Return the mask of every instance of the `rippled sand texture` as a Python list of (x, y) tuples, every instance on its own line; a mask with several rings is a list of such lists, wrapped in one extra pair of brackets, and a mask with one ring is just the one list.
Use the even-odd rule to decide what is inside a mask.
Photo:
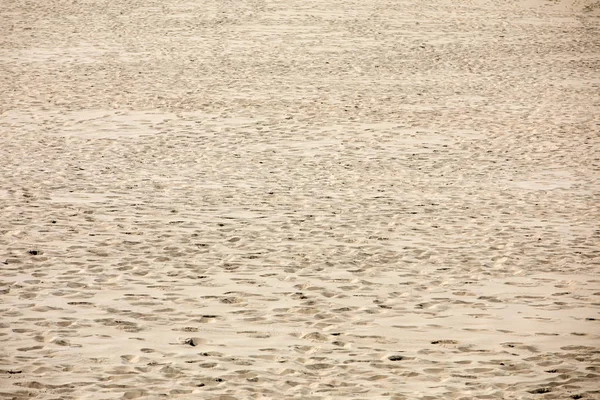
[(181, 0), (41, 1), (5, 0), (0, 3), (0, 393), (1, 399), (285, 399), (600, 399), (600, 180), (600, 4), (592, 1), (451, 1)]

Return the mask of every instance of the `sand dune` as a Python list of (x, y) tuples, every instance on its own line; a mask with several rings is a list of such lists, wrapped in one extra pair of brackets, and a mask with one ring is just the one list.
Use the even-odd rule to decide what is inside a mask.
[(13, 1), (0, 3), (0, 399), (285, 399), (600, 399), (599, 249), (600, 2), (582, 1), (274, 1)]

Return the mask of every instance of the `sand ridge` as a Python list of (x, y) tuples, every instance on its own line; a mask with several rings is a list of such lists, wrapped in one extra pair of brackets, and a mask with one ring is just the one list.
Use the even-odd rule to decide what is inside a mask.
[(598, 131), (600, 127), (598, 5), (595, 1), (285, 1), (49, 1), (38, 4), (17, 0), (0, 4), (0, 320), (0, 398), (78, 399), (187, 398), (226, 399), (268, 398), (515, 399), (599, 398), (599, 230)]

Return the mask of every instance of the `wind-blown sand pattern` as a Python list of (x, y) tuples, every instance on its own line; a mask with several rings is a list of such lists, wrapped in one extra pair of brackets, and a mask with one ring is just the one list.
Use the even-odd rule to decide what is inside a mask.
[(188, 2), (176, 0), (42, 1), (4, 0), (0, 8), (0, 399), (162, 399), (347, 399), (600, 399), (600, 276), (599, 259), (600, 3), (592, 1), (421, 1), (228, 0)]

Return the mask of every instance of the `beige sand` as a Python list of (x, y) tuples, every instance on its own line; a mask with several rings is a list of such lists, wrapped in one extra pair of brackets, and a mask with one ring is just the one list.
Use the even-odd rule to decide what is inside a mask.
[(222, 0), (194, 1), (7, 0), (0, 2), (0, 399), (164, 399), (205, 399), (539, 399), (600, 398), (600, 208), (600, 30), (598, 1), (406, 1)]

